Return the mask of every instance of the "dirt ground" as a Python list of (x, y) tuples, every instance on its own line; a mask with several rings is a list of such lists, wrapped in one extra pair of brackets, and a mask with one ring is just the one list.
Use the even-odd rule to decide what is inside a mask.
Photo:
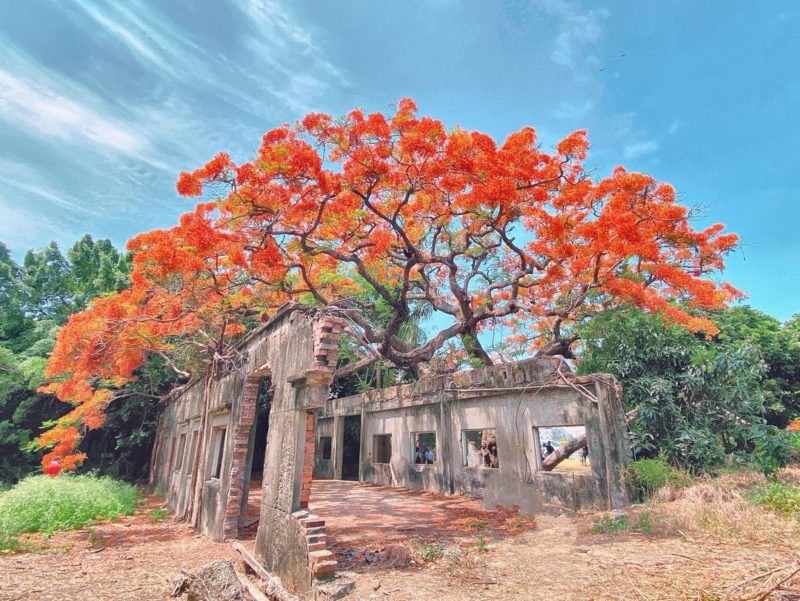
[[(589, 534), (588, 529), (593, 522), (589, 516), (541, 515), (534, 520), (506, 511), (486, 511), (474, 500), (342, 482), (315, 482), (310, 508), (326, 519), (329, 539), (345, 574), (357, 582), (351, 599), (428, 600), (479, 600), (706, 599), (742, 599), (767, 590), (800, 566), (800, 541), (743, 545), (707, 537), (648, 537), (638, 534)], [(237, 558), (229, 543), (216, 543), (194, 534), (185, 524), (151, 516), (161, 503), (151, 496), (135, 515), (94, 528), (54, 536), (45, 552), (0, 557), (0, 600), (168, 600), (172, 583), (182, 569), (193, 571), (215, 558)], [(799, 599), (775, 594), (770, 599)], [(800, 589), (797, 578), (787, 582)]]
[(54, 535), (48, 543), (46, 551), (0, 557), (0, 600), (5, 601), (68, 601), (77, 600), (137, 601), (170, 599), (171, 585), (183, 569), (193, 572), (212, 560), (222, 558), (237, 559), (237, 554), (228, 543), (216, 543), (194, 533), (185, 523), (175, 523), (169, 515), (158, 520), (151, 514), (163, 504), (157, 498), (148, 497), (135, 514), (110, 523), (95, 525), (88, 529)]

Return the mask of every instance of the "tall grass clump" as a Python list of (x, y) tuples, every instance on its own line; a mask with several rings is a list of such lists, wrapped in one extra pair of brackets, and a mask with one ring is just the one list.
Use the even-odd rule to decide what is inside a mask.
[(788, 482), (777, 480), (770, 480), (756, 490), (752, 495), (752, 500), (769, 511), (773, 511), (787, 516), (791, 516), (800, 518), (800, 488)]
[(14, 550), (18, 545), (17, 536), (27, 533), (40, 533), (48, 536), (58, 531), (80, 528), (95, 522), (114, 519), (122, 515), (128, 515), (134, 512), (139, 496), (134, 486), (107, 477), (63, 475), (54, 478), (40, 475), (27, 477), (10, 489), (0, 493), (0, 550)]
[(686, 473), (671, 466), (661, 458), (655, 459), (641, 459), (630, 464), (624, 472), (624, 477), (630, 488), (634, 499), (638, 501), (644, 501), (652, 497), (658, 490), (668, 486), (675, 491), (692, 484), (692, 478)]

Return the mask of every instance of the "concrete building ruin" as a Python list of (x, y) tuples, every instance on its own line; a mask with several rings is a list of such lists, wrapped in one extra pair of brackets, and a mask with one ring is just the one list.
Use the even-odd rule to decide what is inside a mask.
[[(269, 322), (249, 334), (239, 345), (241, 364), (214, 379), (196, 382), (167, 403), (159, 424), (151, 467), (151, 483), (161, 486), (178, 517), (191, 521), (200, 531), (217, 540), (237, 538), (243, 525), (251, 479), (261, 474), (260, 505), (254, 555), (266, 570), (280, 576), (285, 586), (301, 595), (310, 595), (315, 578), (324, 578), (335, 572), (336, 561), (326, 546), (323, 516), (308, 515), (312, 478), (352, 479), (375, 484), (471, 495), (481, 499), (486, 507), (516, 507), (531, 514), (550, 504), (607, 509), (623, 507), (629, 500), (620, 473), (629, 460), (625, 420), (616, 383), (609, 375), (575, 376), (559, 358), (545, 358), (457, 373), (343, 398), (329, 399), (343, 321), (300, 305), (290, 305), (278, 312)], [(580, 469), (543, 471), (542, 462), (543, 433), (556, 429), (585, 431), (590, 457)]]

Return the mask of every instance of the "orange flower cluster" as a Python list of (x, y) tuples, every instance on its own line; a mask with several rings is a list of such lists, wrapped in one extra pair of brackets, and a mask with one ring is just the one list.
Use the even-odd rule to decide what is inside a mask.
[[(284, 125), (265, 134), (254, 160), (238, 165), (222, 152), (199, 170), (181, 173), (176, 187), (183, 196), (201, 196), (212, 189), (218, 198), (183, 216), (175, 228), (144, 233), (128, 243), (135, 256), (131, 290), (96, 301), (86, 312), (73, 316), (61, 331), (49, 365), (47, 390), (76, 407), (39, 441), (42, 446), (54, 445), (45, 460), (70, 461), (81, 429), (98, 427), (117, 388), (131, 381), (149, 353), (158, 353), (180, 364), (185, 341), (212, 354), (223, 352), (252, 316), (266, 316), (288, 300), (338, 306), (359, 330), (358, 338), (376, 349), (393, 365), (413, 369), (455, 343), (468, 357), (491, 361), (478, 336), (488, 327), (506, 325), (509, 344), (520, 350), (569, 353), (575, 320), (588, 312), (625, 302), (658, 313), (695, 331), (715, 334), (714, 324), (694, 310), (720, 308), (741, 293), (708, 277), (723, 268), (723, 259), (738, 240), (719, 225), (693, 230), (687, 209), (676, 202), (674, 188), (647, 175), (616, 168), (610, 176), (595, 181), (583, 169), (589, 146), (585, 130), (570, 134), (550, 154), (540, 149), (534, 128), (524, 127), (499, 144), (484, 133), (446, 127), (438, 120), (418, 115), (414, 101), (404, 98), (393, 115), (353, 111), (339, 119), (312, 113), (294, 126)], [(399, 335), (404, 320), (419, 303), (445, 315), (450, 324), (416, 347)], [(394, 316), (375, 325), (376, 302)]]

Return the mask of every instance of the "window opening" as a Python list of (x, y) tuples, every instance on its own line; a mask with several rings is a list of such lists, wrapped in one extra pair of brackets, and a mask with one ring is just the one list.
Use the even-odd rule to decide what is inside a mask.
[(215, 479), (219, 479), (221, 475), (224, 453), (224, 449), (226, 434), (226, 427), (213, 427), (211, 441), (213, 451), (212, 458), (212, 468), (210, 472), (210, 478)]
[(187, 435), (186, 433), (181, 434), (179, 439), (176, 458), (174, 468), (175, 471), (181, 471), (182, 467)]
[(436, 436), (435, 432), (416, 432), (411, 434), (412, 457), (415, 464), (435, 464), (437, 460), (437, 453)]
[(479, 430), (462, 430), (462, 445), (463, 465), (466, 467), (477, 468), (499, 468), (499, 459), (496, 433), (496, 429), (483, 429)]
[(391, 457), (391, 434), (376, 434), (373, 438), (373, 463), (384, 464), (390, 463)]
[[(589, 472), (591, 468), (590, 451), (586, 443), (586, 428), (582, 426), (553, 426), (534, 428), (538, 446), (540, 467), (543, 471), (564, 472)], [(557, 464), (550, 469), (546, 467), (555, 460)]]
[(332, 436), (320, 436), (320, 456), (321, 460), (327, 461), (331, 460), (332, 452)]

